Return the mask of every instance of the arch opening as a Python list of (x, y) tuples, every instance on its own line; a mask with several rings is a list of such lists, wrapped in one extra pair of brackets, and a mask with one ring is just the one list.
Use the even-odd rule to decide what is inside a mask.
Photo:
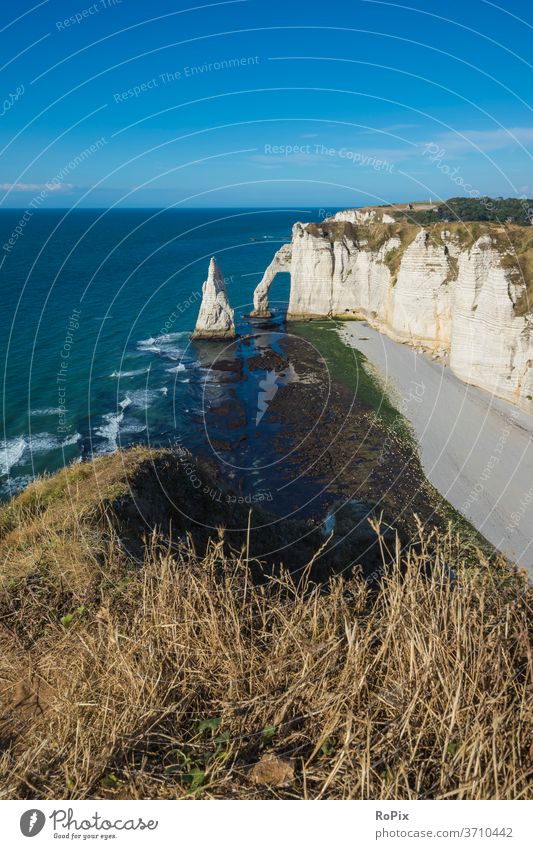
[(290, 273), (291, 269), (291, 259), (292, 253), (290, 244), (284, 244), (276, 253), (273, 259), (267, 268), (260, 282), (254, 291), (253, 300), (253, 310), (250, 316), (255, 317), (272, 318), (272, 312), (270, 308), (269, 299), (270, 290), (273, 282), (279, 273)]

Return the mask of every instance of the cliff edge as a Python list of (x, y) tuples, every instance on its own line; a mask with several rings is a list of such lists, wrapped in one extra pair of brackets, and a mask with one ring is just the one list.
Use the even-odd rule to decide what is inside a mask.
[(533, 316), (531, 311), (533, 234), (530, 228), (481, 222), (441, 223), (424, 228), (401, 219), (390, 223), (389, 217), (356, 214), (355, 210), (347, 210), (319, 223), (295, 223), (291, 243), (280, 248), (256, 290), (255, 303), (264, 313), (268, 310), (268, 290), (278, 270), (291, 272), (291, 288), (287, 319), (320, 318), (361, 319), (396, 340), (446, 357), (455, 375), (466, 381), (533, 412)]

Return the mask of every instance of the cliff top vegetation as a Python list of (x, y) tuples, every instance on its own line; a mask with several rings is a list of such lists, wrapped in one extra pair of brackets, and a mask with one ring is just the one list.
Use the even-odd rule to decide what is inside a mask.
[(531, 226), (533, 219), (533, 199), (521, 198), (492, 198), (487, 196), (479, 198), (454, 197), (442, 202), (429, 203), (425, 202), (416, 202), (404, 205), (393, 205), (389, 208), (396, 218), (406, 218), (414, 223), (425, 225), (442, 222), (490, 222), (504, 224), (514, 224), (524, 226)]
[[(245, 534), (230, 547), (217, 523), (243, 520), (238, 507), (227, 510), (202, 493), (193, 499), (171, 453), (134, 449), (68, 469), (34, 484), (1, 510), (0, 624), (0, 794), (2, 798), (464, 798), (524, 798), (530, 793), (533, 768), (531, 697), (533, 683), (531, 593), (524, 576), (501, 562), (488, 563), (481, 552), (473, 565), (457, 535), (420, 528), (419, 539), (406, 550), (394, 549), (372, 585), (357, 571), (313, 581), (311, 565), (294, 576), (281, 566), (273, 572), (254, 559), (254, 536)], [(175, 503), (202, 511), (214, 529), (169, 522), (168, 495), (158, 494), (157, 479), (164, 473)]]

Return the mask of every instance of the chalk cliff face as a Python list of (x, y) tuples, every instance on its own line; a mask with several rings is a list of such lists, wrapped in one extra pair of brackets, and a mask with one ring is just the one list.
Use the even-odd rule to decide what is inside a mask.
[(395, 219), (388, 213), (378, 208), (368, 208), (366, 209), (351, 209), (343, 210), (335, 214), (331, 220), (338, 221), (344, 221), (357, 224), (380, 223), (395, 223)]
[(290, 271), (292, 284), (287, 319), (312, 317), (361, 318), (396, 340), (447, 356), (451, 368), (461, 379), (533, 411), (533, 315), (519, 316), (515, 307), (526, 286), (505, 264), (506, 251), (489, 234), (482, 235), (469, 246), (462, 245), (459, 232), (447, 230), (445, 224), (429, 232), (411, 227), (408, 233), (392, 226), (383, 226), (376, 235), (376, 226), (354, 226), (345, 219), (334, 218), (319, 224), (294, 224), (291, 243), (279, 250), (256, 291), (261, 309), (268, 311), (268, 290), (278, 270)]
[(230, 339), (235, 338), (234, 312), (230, 306), (222, 273), (213, 256), (210, 261), (208, 276), (203, 285), (202, 294), (202, 300), (196, 325), (192, 339)]

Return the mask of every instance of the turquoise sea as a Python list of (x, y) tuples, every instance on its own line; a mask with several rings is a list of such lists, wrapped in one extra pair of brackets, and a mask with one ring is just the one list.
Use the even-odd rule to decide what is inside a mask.
[[(195, 323), (210, 256), (215, 255), (224, 273), (239, 332), (245, 333), (254, 288), (279, 245), (290, 239), (291, 225), (297, 220), (317, 220), (318, 209), (232, 209), (188, 210), (73, 210), (34, 211), (22, 225), (23, 210), (0, 210), (1, 285), (0, 338), (2, 361), (2, 432), (0, 448), (0, 495), (5, 498), (23, 487), (36, 475), (134, 443), (145, 442), (157, 447), (185, 440), (191, 452), (202, 451), (206, 442), (201, 412), (224, 387), (205, 367), (205, 344), (191, 344), (188, 337)], [(279, 275), (271, 293), (280, 321), (288, 300), (289, 275)]]

